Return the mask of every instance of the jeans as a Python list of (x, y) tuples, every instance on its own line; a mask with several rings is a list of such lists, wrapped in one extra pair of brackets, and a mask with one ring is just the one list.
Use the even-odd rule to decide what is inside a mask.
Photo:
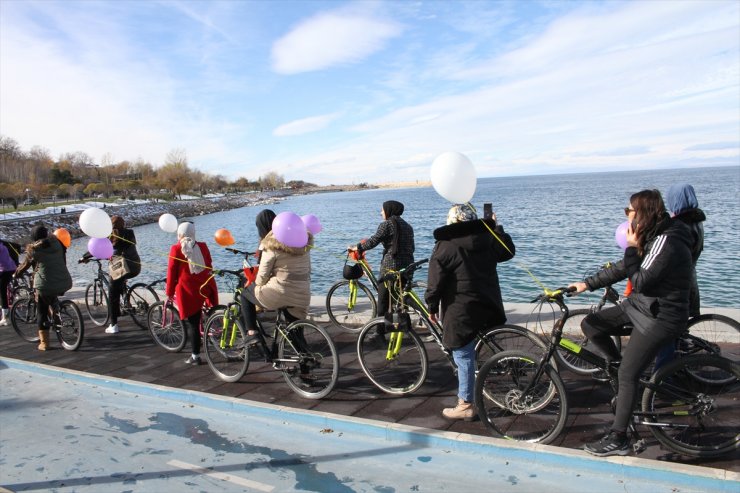
[(475, 350), (476, 338), (466, 345), (452, 350), (453, 359), (457, 365), (458, 375), (458, 397), (466, 402), (473, 402), (473, 396), (475, 380)]

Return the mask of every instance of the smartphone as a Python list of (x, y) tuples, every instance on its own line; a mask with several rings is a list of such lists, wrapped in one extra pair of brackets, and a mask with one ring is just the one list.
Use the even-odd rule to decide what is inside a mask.
[(492, 204), (490, 203), (484, 203), (484, 208), (483, 206), (484, 214), (484, 219), (491, 219), (493, 215)]

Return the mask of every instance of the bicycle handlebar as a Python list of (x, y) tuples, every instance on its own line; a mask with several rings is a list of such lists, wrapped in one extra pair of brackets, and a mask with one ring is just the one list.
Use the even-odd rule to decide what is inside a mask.
[(545, 292), (536, 297), (532, 302), (553, 301), (563, 300), (564, 296), (571, 296), (571, 292), (572, 293), (576, 291), (576, 287), (561, 287), (554, 290), (545, 290)]
[(217, 269), (213, 269), (214, 276), (215, 275), (222, 276), (225, 274), (230, 274), (238, 277), (243, 275), (243, 271), (241, 270), (235, 270)]
[(392, 280), (398, 276), (408, 276), (417, 270), (417, 269), (430, 260), (427, 258), (415, 262), (397, 271), (392, 271), (388, 273), (380, 279), (380, 282), (386, 282)]
[(224, 249), (234, 254), (241, 254), (245, 256), (246, 257), (250, 256), (254, 256), (257, 252), (251, 252), (243, 251), (236, 249), (228, 247)]

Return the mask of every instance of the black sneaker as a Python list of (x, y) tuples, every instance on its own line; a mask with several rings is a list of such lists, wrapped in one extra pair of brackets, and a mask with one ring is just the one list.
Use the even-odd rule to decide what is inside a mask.
[(620, 434), (614, 431), (611, 431), (598, 441), (587, 444), (583, 447), (585, 451), (593, 455), (602, 457), (616, 455), (624, 456), (630, 453), (630, 440), (626, 434)]
[(185, 364), (189, 365), (194, 366), (202, 365), (202, 361), (200, 357), (198, 356), (191, 355), (185, 362)]

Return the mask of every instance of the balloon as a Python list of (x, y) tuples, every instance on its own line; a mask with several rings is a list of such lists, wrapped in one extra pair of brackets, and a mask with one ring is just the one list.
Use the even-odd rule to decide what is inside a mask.
[(615, 231), (615, 240), (618, 246), (624, 251), (627, 247), (627, 232), (629, 225), (629, 221), (625, 221), (618, 226)]
[(79, 218), (79, 223), (82, 230), (88, 236), (95, 238), (106, 238), (112, 233), (112, 226), (110, 218), (102, 209), (96, 208), (89, 208), (82, 212)]
[(431, 177), (432, 185), (439, 195), (451, 202), (456, 204), (469, 202), (472, 198), (475, 192), (476, 186), (476, 171), (471, 161), (464, 155), (458, 152), (446, 152), (436, 157), (432, 164), (431, 171)]
[(274, 218), (272, 225), (272, 230), (273, 234), (277, 240), (289, 247), (301, 248), (306, 246), (308, 242), (308, 234), (306, 226), (297, 214), (290, 212), (282, 212)]
[(88, 242), (88, 252), (96, 258), (101, 259), (108, 259), (112, 256), (113, 252), (113, 247), (111, 241), (107, 238), (96, 238), (92, 237)]
[(178, 226), (178, 222), (175, 216), (169, 213), (165, 213), (160, 216), (159, 221), (159, 225), (162, 230), (168, 233), (176, 233)]
[(63, 244), (65, 248), (69, 248), (71, 244), (71, 236), (68, 230), (64, 228), (57, 228), (53, 233), (57, 238)]
[(301, 216), (301, 219), (308, 231), (309, 231), (314, 235), (318, 234), (323, 229), (318, 218), (312, 214)]
[(214, 236), (216, 243), (222, 246), (227, 246), (234, 245), (235, 241), (232, 235), (228, 229), (222, 228), (215, 232)]

